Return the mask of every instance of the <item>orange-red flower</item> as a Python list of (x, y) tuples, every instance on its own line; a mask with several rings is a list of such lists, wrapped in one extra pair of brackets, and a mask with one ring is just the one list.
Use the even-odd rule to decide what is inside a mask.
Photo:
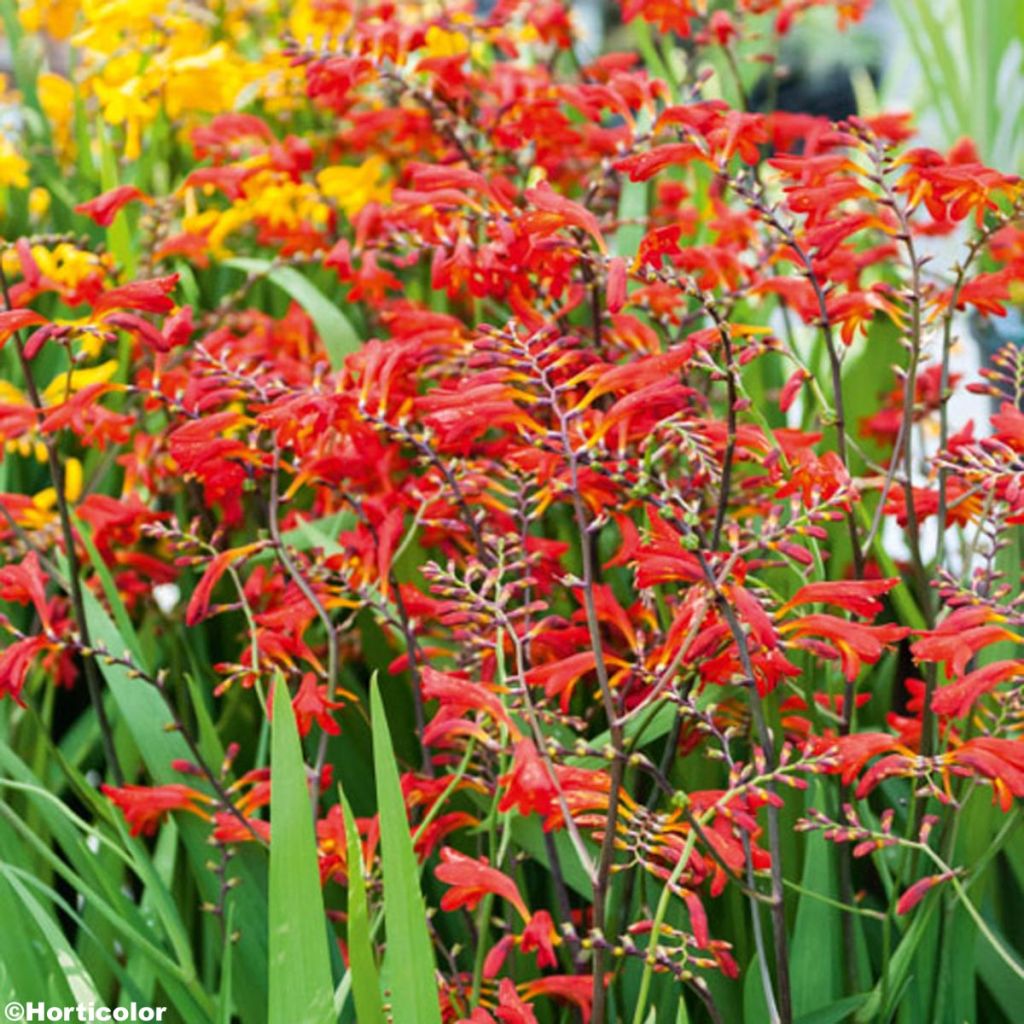
[(436, 878), (450, 887), (441, 900), (441, 909), (452, 910), (464, 906), (473, 911), (487, 894), (497, 895), (516, 909), (525, 923), (531, 916), (515, 884), (509, 877), (486, 862), (465, 855), (450, 847), (441, 849), (441, 863), (435, 870)]
[(189, 812), (205, 819), (210, 816), (202, 807), (211, 803), (210, 798), (198, 791), (183, 784), (172, 783), (159, 786), (126, 785), (117, 787), (104, 784), (100, 787), (103, 793), (121, 810), (129, 824), (131, 835), (152, 835), (168, 812), (177, 810)]

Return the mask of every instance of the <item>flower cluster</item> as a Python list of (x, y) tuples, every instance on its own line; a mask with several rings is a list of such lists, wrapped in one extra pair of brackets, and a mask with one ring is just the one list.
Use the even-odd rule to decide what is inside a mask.
[[(841, 121), (729, 105), (695, 59), (686, 81), (662, 81), (628, 51), (579, 63), (569, 11), (553, 0), (501, 0), (480, 16), (467, 4), (230, 1), (215, 8), (111, 2), (22, 4), (21, 24), (69, 40), (79, 56), (73, 83), (48, 72), (39, 89), (55, 168), (106, 168), (93, 194), (78, 203), (0, 157), (13, 189), (50, 188), (57, 232), (4, 242), (0, 438), (3, 444), (0, 695), (33, 706), (56, 684), (93, 701), (111, 799), (137, 835), (152, 835), (171, 812), (189, 812), (223, 849), (271, 846), (266, 728), (274, 687), (286, 687), (304, 744), (324, 898), (332, 921), (344, 911), (354, 863), (335, 781), (350, 793), (372, 902), (380, 900), (380, 819), (360, 772), (371, 675), (404, 719), (401, 784), (438, 950), (438, 1003), (444, 1021), (530, 1022), (560, 1002), (599, 1022), (630, 992), (681, 983), (711, 1020), (722, 1020), (721, 981), (755, 970), (772, 1020), (791, 1021), (792, 844), (782, 835), (794, 811), (841, 844), (839, 910), (853, 921), (856, 879), (887, 924), (967, 869), (934, 852), (926, 806), (946, 815), (988, 798), (1007, 812), (1024, 792), (1024, 606), (1009, 538), (1024, 521), (1024, 365), (1009, 347), (977, 387), (999, 397), (989, 424), (949, 424), (950, 354), (970, 312), (999, 318), (1024, 287), (1024, 182), (983, 165), (968, 141), (945, 153), (912, 146), (909, 119), (892, 114)], [(866, 2), (742, 0), (733, 17), (704, 3), (622, 0), (622, 16), (694, 39), (698, 53), (784, 33), (808, 7), (829, 6), (844, 24), (862, 16)], [(158, 693), (190, 756), (126, 780), (102, 692), (116, 672)], [(933, 271), (926, 243), (947, 234), (962, 254), (950, 271)], [(720, 910), (731, 897), (749, 902), (755, 946)], [(844, 824), (804, 805), (815, 799), (851, 806)], [(917, 880), (907, 850), (934, 860), (939, 872)], [(232, 746), (217, 765), (208, 728)], [(128, 651), (95, 635), (115, 623)]]

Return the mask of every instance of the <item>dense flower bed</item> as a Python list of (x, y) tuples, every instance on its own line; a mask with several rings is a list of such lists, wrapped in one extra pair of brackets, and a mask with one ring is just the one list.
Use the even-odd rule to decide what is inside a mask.
[[(100, 1001), (143, 992), (187, 1021), (561, 1021), (671, 1021), (1010, 1020), (1024, 974), (1011, 932), (1024, 876), (1016, 802), (1023, 792), (1020, 524), (1024, 523), (1024, 359), (1009, 345), (976, 382), (949, 369), (971, 313), (998, 319), (1024, 291), (1024, 185), (982, 163), (968, 139), (943, 152), (917, 146), (907, 114), (824, 119), (745, 106), (750, 74), (812, 8), (825, 8), (842, 26), (862, 16), (868, 2), (623, 0), (621, 12), (641, 51), (578, 57), (567, 8), (551, 0), (500, 0), (484, 15), (463, 4), (232, 1), (219, 5), (54, 1), (8, 10), (21, 126), (0, 148), (4, 186), (0, 523), (5, 860), (42, 886), (29, 901), (21, 875), (4, 872), (4, 904), (55, 956), (65, 943)], [(963, 387), (992, 397), (990, 423), (950, 422), (948, 398)], [(947, 237), (960, 255), (946, 268), (931, 259), (933, 236)], [(26, 32), (47, 34), (49, 61), (35, 62)]]

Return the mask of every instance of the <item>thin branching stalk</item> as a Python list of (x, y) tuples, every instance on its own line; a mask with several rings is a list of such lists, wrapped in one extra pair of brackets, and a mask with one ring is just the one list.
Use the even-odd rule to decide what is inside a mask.
[[(791, 1024), (793, 1017), (788, 948), (788, 935), (786, 930), (780, 825), (777, 806), (769, 805), (766, 811), (767, 817), (769, 850), (771, 858), (771, 912), (775, 952), (778, 995), (778, 1019), (781, 1024)], [(777, 761), (774, 741), (765, 716), (763, 705), (758, 689), (745, 633), (724, 595), (703, 551), (698, 550), (696, 554), (707, 584), (715, 594), (718, 605), (737, 647), (738, 657), (745, 676), (755, 728), (770, 772), (776, 767)], [(748, 865), (751, 869), (747, 884), (753, 887), (752, 868), (748, 850)], [(775, 793), (776, 789), (773, 783), (768, 783), (769, 792)]]
[[(68, 570), (67, 579), (76, 628), (81, 641), (82, 661), (90, 702), (95, 712), (105, 758), (112, 776), (118, 785), (124, 784), (124, 776), (116, 750), (113, 731), (104, 703), (102, 686), (96, 664), (91, 654), (92, 645), (79, 574), (79, 566), (66, 491), (63, 468), (54, 438), (40, 429), (39, 433), (46, 451), (50, 476), (55, 495)], [(14, 333), (13, 339), (28, 395), (40, 427), (45, 417), (44, 406), (33, 376), (31, 365), (25, 354), (21, 331)], [(5, 271), (0, 262), (0, 283), (6, 310), (13, 311), (9, 286)]]
[[(286, 572), (311, 606), (320, 620), (326, 633), (328, 653), (327, 680), (327, 697), (332, 701), (336, 699), (339, 683), (339, 638), (329, 613), (293, 559), (282, 539), (280, 531), (279, 458), (279, 452), (275, 445), (273, 453), (270, 481), (270, 499), (268, 513), (268, 525), (275, 552)], [(318, 745), (311, 785), (311, 802), (315, 813), (319, 802), (320, 780), (327, 753), (328, 734), (323, 731)]]

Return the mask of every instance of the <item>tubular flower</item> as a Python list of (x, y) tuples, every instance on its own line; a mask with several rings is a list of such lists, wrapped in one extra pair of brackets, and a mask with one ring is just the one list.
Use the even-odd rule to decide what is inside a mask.
[(102, 784), (101, 790), (122, 812), (129, 824), (132, 835), (154, 835), (161, 821), (168, 812), (175, 810), (186, 811), (208, 820), (209, 814), (202, 808), (212, 802), (205, 795), (188, 786), (173, 783), (160, 786), (142, 786), (128, 785), (117, 787)]

